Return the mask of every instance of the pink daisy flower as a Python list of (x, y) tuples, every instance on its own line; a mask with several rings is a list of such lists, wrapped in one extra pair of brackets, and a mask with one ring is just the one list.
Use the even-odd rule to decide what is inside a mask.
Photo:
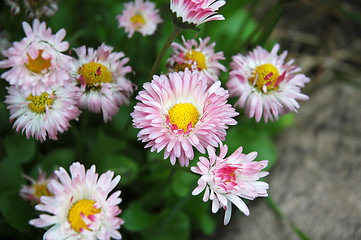
[(40, 211), (46, 212), (46, 214), (40, 214), (39, 218), (31, 220), (30, 224), (40, 228), (50, 227), (44, 235), (44, 239), (55, 239), (59, 240), (72, 239), (89, 239), (93, 240), (100, 239), (121, 239), (121, 235), (118, 230), (123, 222), (122, 218), (116, 217), (122, 212), (118, 206), (121, 201), (120, 195), (121, 191), (116, 191), (108, 197), (110, 193), (117, 185), (120, 180), (120, 176), (116, 176), (113, 180), (114, 172), (108, 171), (98, 177), (94, 164), (89, 170), (85, 171), (84, 165), (77, 162), (70, 165), (70, 176), (63, 167), (55, 172), (60, 181), (54, 179), (49, 182), (48, 187), (54, 196), (44, 196), (40, 198), (41, 204), (36, 205), (35, 208)]
[(240, 97), (236, 103), (239, 107), (244, 108), (246, 115), (251, 119), (254, 115), (258, 123), (263, 115), (265, 123), (269, 118), (272, 122), (274, 119), (278, 120), (278, 116), (292, 111), (296, 112), (299, 107), (297, 100), (308, 100), (308, 96), (302, 94), (300, 89), (311, 80), (303, 74), (299, 73), (301, 70), (298, 66), (293, 64), (293, 59), (286, 63), (284, 61), (287, 54), (287, 50), (278, 56), (279, 44), (277, 44), (273, 47), (271, 53), (262, 48), (258, 47), (246, 56), (243, 56), (239, 54), (233, 57), (233, 61), (230, 65), (231, 67), (230, 78), (226, 85), (230, 93), (231, 97)]
[(242, 153), (242, 147), (239, 148), (232, 154), (225, 159), (228, 149), (227, 145), (220, 144), (220, 152), (219, 156), (216, 156), (214, 149), (210, 147), (207, 147), (209, 158), (201, 157), (198, 159), (200, 160), (195, 167), (191, 167), (192, 172), (202, 175), (198, 181), (198, 186), (193, 190), (192, 194), (197, 195), (205, 189), (203, 200), (205, 202), (211, 199), (212, 201), (212, 212), (216, 213), (222, 206), (225, 210), (224, 225), (228, 224), (230, 220), (232, 211), (232, 203), (240, 209), (245, 215), (249, 216), (249, 209), (240, 197), (247, 199), (253, 200), (257, 197), (264, 197), (268, 196), (267, 192), (268, 184), (257, 180), (268, 175), (268, 172), (262, 171), (268, 164), (268, 160), (258, 161), (253, 161), (256, 157), (258, 153), (254, 152), (247, 154)]
[(104, 121), (107, 122), (111, 120), (113, 116), (117, 113), (121, 105), (129, 103), (129, 98), (133, 92), (133, 84), (125, 77), (127, 73), (132, 71), (131, 66), (124, 66), (130, 59), (122, 57), (126, 56), (121, 52), (112, 52), (113, 48), (103, 43), (97, 50), (90, 48), (87, 50), (85, 46), (75, 49), (79, 59), (74, 59), (73, 64), (73, 69), (76, 74), (75, 78), (82, 92), (79, 102), (80, 107), (95, 113), (99, 113), (102, 112)]
[(68, 121), (75, 119), (77, 120), (80, 111), (77, 105), (79, 97), (79, 89), (72, 83), (68, 83), (63, 86), (57, 86), (53, 85), (48, 91), (43, 92), (39, 95), (27, 94), (23, 91), (13, 86), (7, 87), (8, 93), (5, 102), (10, 112), (10, 121), (14, 122), (13, 127), (18, 132), (26, 133), (27, 138), (33, 137), (38, 140), (43, 141), (47, 138), (54, 140), (57, 140), (57, 134), (66, 131), (70, 125)]
[(170, 158), (171, 165), (175, 165), (177, 157), (181, 166), (189, 166), (189, 161), (194, 158), (193, 146), (203, 154), (207, 146), (217, 147), (219, 142), (225, 140), (227, 125), (235, 125), (237, 122), (232, 118), (239, 114), (226, 102), (229, 96), (228, 92), (221, 87), (220, 81), (215, 82), (211, 87), (207, 89), (207, 77), (201, 72), (195, 71), (191, 73), (187, 68), (184, 72), (169, 73), (169, 78), (165, 75), (158, 76), (154, 75), (152, 81), (143, 85), (144, 90), (140, 91), (136, 99), (139, 101), (134, 108), (134, 112), (130, 114), (133, 118), (133, 124), (135, 128), (141, 129), (138, 135), (139, 140), (149, 143), (144, 147), (151, 147), (151, 152), (155, 151), (159, 152), (164, 149), (164, 159)]
[(37, 180), (32, 179), (32, 178), (26, 175), (23, 177), (30, 181), (31, 185), (22, 185), (21, 189), (20, 190), (20, 196), (25, 200), (32, 201), (30, 202), (36, 203), (40, 203), (40, 197), (45, 196), (51, 196), (53, 195), (50, 191), (47, 186), (51, 179), (56, 179), (56, 175), (54, 174), (53, 174), (47, 178), (45, 173), (39, 168), (39, 175)]
[(55, 35), (52, 35), (51, 29), (46, 27), (45, 22), (40, 23), (38, 19), (34, 19), (32, 28), (28, 23), (23, 22), (23, 27), (26, 37), (19, 42), (14, 42), (12, 47), (2, 52), (8, 59), (0, 61), (0, 68), (12, 68), (0, 76), (7, 80), (12, 85), (14, 85), (19, 88), (27, 94), (33, 94), (38, 95), (47, 90), (52, 84), (62, 85), (69, 80), (69, 76), (68, 72), (70, 68), (71, 57), (60, 53), (67, 50), (69, 45), (68, 42), (62, 41), (65, 36), (65, 30), (63, 29), (59, 30)]
[(173, 52), (168, 60), (168, 67), (169, 71), (174, 72), (183, 71), (187, 68), (192, 70), (196, 70), (204, 72), (208, 79), (208, 86), (212, 85), (213, 83), (217, 81), (221, 71), (226, 71), (226, 68), (218, 60), (225, 60), (223, 52), (214, 53), (215, 42), (209, 44), (210, 38), (208, 37), (203, 40), (199, 37), (199, 46), (196, 40), (192, 39), (186, 41), (182, 35), (183, 46), (177, 43), (172, 43), (172, 48)]
[(182, 25), (184, 24), (188, 24), (192, 25), (196, 27), (205, 22), (216, 20), (222, 20), (226, 19), (220, 14), (217, 14), (217, 10), (221, 7), (226, 4), (226, 1), (216, 0), (171, 0), (170, 5), (170, 9), (174, 16), (175, 22)]
[(152, 35), (156, 30), (158, 24), (162, 22), (162, 20), (159, 14), (159, 10), (155, 8), (155, 3), (148, 1), (139, 0), (135, 0), (135, 2), (129, 2), (124, 4), (125, 8), (121, 14), (116, 17), (119, 23), (119, 28), (124, 27), (126, 32), (128, 33), (128, 38), (131, 38), (135, 32), (140, 32), (143, 36)]

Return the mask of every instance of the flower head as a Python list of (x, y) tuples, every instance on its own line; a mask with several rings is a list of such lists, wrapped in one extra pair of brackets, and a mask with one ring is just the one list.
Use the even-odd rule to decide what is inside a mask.
[(5, 0), (5, 4), (10, 7), (10, 13), (14, 15), (16, 15), (20, 13), (20, 8), (19, 3), (18, 1), (20, 0)]
[(45, 196), (51, 196), (53, 195), (50, 191), (47, 186), (51, 179), (56, 179), (56, 178), (55, 174), (53, 174), (47, 178), (45, 173), (39, 168), (39, 175), (37, 180), (35, 180), (30, 177), (26, 175), (24, 175), (24, 179), (25, 178), (31, 182), (31, 185), (22, 185), (21, 189), (20, 190), (20, 195), (24, 200), (28, 200), (33, 202), (36, 203), (40, 203), (40, 197)]
[(220, 13), (218, 15), (216, 11), (226, 3), (226, 1), (218, 0), (171, 0), (170, 5), (170, 9), (173, 14), (173, 19), (174, 17), (175, 24), (181, 25), (185, 28), (189, 28), (196, 27), (205, 22), (216, 20), (224, 20), (224, 18)]
[(12, 85), (14, 85), (29, 94), (30, 93), (38, 95), (45, 91), (54, 84), (59, 85), (65, 84), (70, 78), (68, 72), (70, 68), (71, 57), (63, 54), (61, 52), (66, 51), (69, 45), (68, 42), (62, 41), (65, 36), (65, 30), (63, 29), (59, 30), (55, 35), (52, 35), (51, 29), (46, 27), (45, 22), (40, 23), (38, 19), (34, 19), (32, 28), (28, 23), (23, 22), (23, 27), (26, 37), (19, 42), (14, 42), (13, 46), (2, 52), (8, 59), (0, 61), (0, 68), (12, 68), (0, 76), (7, 80)]
[(121, 235), (118, 230), (123, 222), (123, 220), (117, 217), (121, 212), (118, 205), (121, 201), (120, 195), (121, 191), (116, 191), (108, 197), (110, 193), (117, 185), (120, 180), (120, 176), (116, 176), (113, 180), (114, 172), (108, 171), (98, 177), (98, 173), (95, 172), (94, 164), (89, 170), (85, 171), (84, 165), (77, 162), (70, 165), (70, 176), (63, 167), (54, 172), (60, 181), (54, 180), (49, 181), (48, 187), (54, 196), (44, 196), (39, 200), (42, 202), (34, 207), (38, 210), (48, 213), (44, 214), (40, 214), (39, 218), (31, 220), (29, 224), (39, 227), (51, 227), (44, 235), (44, 239), (95, 239), (121, 239)]
[(203, 153), (208, 146), (216, 147), (220, 141), (225, 140), (227, 125), (235, 125), (236, 121), (232, 118), (238, 115), (234, 108), (227, 104), (228, 92), (221, 87), (220, 81), (215, 82), (211, 87), (207, 89), (207, 77), (201, 72), (196, 71), (190, 72), (187, 68), (184, 72), (180, 72), (170, 73), (168, 78), (166, 75), (154, 76), (152, 81), (143, 85), (144, 90), (140, 91), (136, 99), (140, 101), (136, 105), (132, 114), (134, 127), (139, 129), (138, 138), (144, 142), (149, 142), (145, 147), (151, 147), (151, 151), (155, 151), (159, 152), (164, 149), (164, 159), (170, 157), (170, 161), (174, 165), (178, 157), (181, 166), (188, 166), (189, 162), (194, 156), (193, 147)]
[(226, 71), (226, 68), (218, 60), (224, 60), (223, 52), (214, 53), (215, 42), (209, 44), (210, 38), (208, 37), (202, 40), (200, 37), (199, 44), (193, 39), (186, 41), (182, 35), (183, 46), (177, 43), (172, 43), (172, 48), (173, 52), (168, 60), (168, 66), (169, 71), (175, 72), (182, 71), (186, 68), (193, 70), (196, 70), (204, 72), (208, 79), (208, 84), (209, 86), (218, 80), (219, 75), (221, 71)]
[(129, 103), (129, 98), (133, 92), (133, 84), (126, 78), (126, 74), (132, 71), (131, 66), (124, 66), (129, 60), (128, 58), (124, 58), (124, 53), (120, 52), (112, 52), (113, 48), (103, 43), (97, 50), (90, 48), (87, 50), (85, 46), (75, 49), (79, 59), (74, 59), (73, 64), (73, 69), (76, 74), (75, 78), (77, 83), (80, 87), (82, 93), (79, 102), (80, 107), (95, 113), (99, 113), (102, 112), (104, 121), (107, 122), (111, 120), (113, 116), (117, 113), (121, 105)]
[(35, 0), (37, 1), (31, 0), (24, 0), (24, 5), (26, 13), (29, 18), (39, 18), (43, 16), (51, 17), (52, 16), (56, 13), (58, 9), (57, 0), (41, 0), (43, 1)]
[(244, 109), (249, 118), (255, 117), (256, 121), (259, 122), (263, 115), (264, 121), (278, 119), (278, 116), (293, 111), (297, 112), (299, 105), (296, 100), (308, 100), (308, 96), (301, 93), (300, 90), (310, 79), (303, 74), (298, 73), (301, 69), (297, 66), (293, 64), (293, 60), (286, 63), (284, 61), (287, 54), (286, 51), (278, 56), (279, 45), (277, 43), (273, 48), (271, 52), (269, 52), (259, 46), (245, 57), (239, 54), (233, 57), (233, 61), (230, 65), (231, 67), (230, 78), (226, 85), (229, 91), (231, 96), (238, 97), (237, 105)]
[(7, 88), (9, 96), (6, 96), (5, 102), (10, 112), (10, 121), (14, 122), (13, 127), (18, 132), (20, 131), (26, 134), (27, 138), (33, 137), (38, 140), (43, 141), (47, 138), (54, 140), (57, 140), (57, 134), (66, 131), (70, 125), (69, 121), (77, 118), (80, 113), (80, 111), (77, 105), (79, 98), (79, 89), (72, 83), (68, 83), (63, 86), (56, 86), (54, 85), (46, 91), (43, 92), (37, 95), (27, 94), (23, 91), (13, 86)]
[(258, 153), (254, 152), (247, 154), (242, 153), (242, 147), (239, 148), (232, 154), (225, 159), (228, 149), (227, 145), (222, 145), (221, 143), (219, 156), (216, 155), (214, 149), (209, 147), (207, 147), (209, 158), (201, 157), (198, 159), (200, 160), (195, 167), (191, 167), (191, 171), (196, 173), (202, 175), (198, 181), (198, 186), (193, 190), (192, 194), (197, 195), (205, 189), (203, 200), (204, 201), (212, 200), (212, 212), (215, 213), (222, 207), (226, 210), (224, 220), (224, 224), (227, 225), (231, 217), (232, 207), (232, 203), (236, 205), (245, 215), (249, 215), (249, 209), (240, 197), (251, 200), (252, 200), (259, 196), (264, 197), (268, 196), (267, 192), (268, 184), (257, 180), (268, 175), (268, 172), (262, 171), (268, 164), (268, 160), (258, 161), (253, 161), (256, 157)]
[[(49, 17), (54, 15), (58, 9), (57, 0), (41, 0), (43, 1), (35, 0), (25, 0), (23, 1), (24, 5), (24, 9), (27, 16), (27, 17), (32, 18), (39, 18), (43, 16), (47, 16)], [(20, 13), (20, 9), (19, 0), (5, 0), (6, 6), (7, 4), (10, 8), (10, 12), (14, 15), (16, 15)]]
[(129, 2), (124, 4), (125, 8), (121, 14), (116, 17), (119, 23), (119, 28), (124, 27), (127, 33), (129, 38), (133, 36), (134, 32), (140, 32), (143, 36), (152, 35), (155, 31), (158, 24), (162, 22), (162, 20), (158, 13), (159, 9), (155, 9), (155, 3), (148, 1), (139, 0), (135, 0), (135, 2)]

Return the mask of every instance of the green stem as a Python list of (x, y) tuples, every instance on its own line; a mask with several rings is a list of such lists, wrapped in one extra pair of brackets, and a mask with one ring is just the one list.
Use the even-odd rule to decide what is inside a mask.
[[(273, 6), (263, 18), (256, 28), (253, 30), (249, 36), (246, 41), (243, 42), (243, 44), (241, 44), (240, 49), (242, 49), (245, 47), (247, 48), (254, 47), (254, 38), (259, 31), (267, 26), (268, 23), (272, 18), (275, 12), (279, 10), (278, 9), (281, 5), (280, 0), (273, 5)], [(257, 41), (256, 39), (255, 41)]]
[(152, 78), (154, 74), (156, 74), (159, 69), (162, 59), (163, 61), (164, 56), (168, 49), (171, 44), (182, 31), (184, 29), (177, 26), (174, 26), (174, 27), (170, 35), (165, 43), (158, 56), (154, 64), (148, 79), (150, 81)]

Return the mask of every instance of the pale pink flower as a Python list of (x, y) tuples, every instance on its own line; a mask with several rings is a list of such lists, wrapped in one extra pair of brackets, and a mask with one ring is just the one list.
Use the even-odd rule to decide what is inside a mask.
[(220, 14), (217, 14), (217, 10), (221, 7), (226, 4), (226, 1), (216, 0), (171, 0), (170, 5), (171, 12), (174, 14), (174, 18), (178, 24), (188, 24), (193, 25), (196, 27), (205, 22), (216, 20), (222, 20), (226, 19)]
[(257, 161), (253, 161), (256, 157), (258, 153), (254, 152), (247, 154), (242, 153), (242, 147), (239, 148), (233, 153), (229, 157), (225, 158), (229, 146), (220, 144), (220, 152), (219, 156), (216, 155), (214, 149), (210, 147), (207, 148), (209, 157), (210, 158), (200, 157), (197, 166), (191, 167), (192, 172), (202, 175), (198, 181), (198, 186), (193, 190), (192, 194), (197, 195), (205, 190), (203, 200), (205, 203), (208, 199), (212, 200), (212, 212), (215, 213), (221, 208), (225, 209), (224, 225), (226, 225), (230, 221), (232, 210), (232, 203), (240, 209), (245, 215), (249, 216), (249, 209), (241, 198), (253, 200), (257, 197), (264, 197), (268, 196), (267, 192), (268, 184), (258, 180), (263, 177), (267, 176), (268, 172), (262, 171), (268, 164), (268, 160)]
[(79, 102), (80, 107), (95, 113), (102, 113), (104, 121), (107, 122), (111, 120), (113, 116), (117, 113), (121, 105), (129, 103), (129, 98), (133, 92), (133, 84), (126, 78), (126, 74), (132, 71), (131, 66), (124, 66), (129, 60), (129, 58), (124, 58), (125, 56), (123, 52), (113, 52), (113, 47), (108, 46), (103, 43), (97, 50), (83, 46), (74, 50), (77, 54), (79, 59), (73, 59), (73, 65), (74, 77), (82, 92)]
[(30, 18), (39, 18), (43, 16), (51, 17), (52, 16), (56, 13), (58, 9), (57, 0), (41, 0), (43, 1), (35, 0), (24, 0), (24, 6), (26, 15)]
[(113, 180), (114, 172), (108, 171), (98, 177), (94, 164), (89, 170), (85, 171), (85, 166), (77, 162), (70, 165), (70, 176), (63, 167), (54, 172), (60, 181), (54, 180), (49, 181), (48, 187), (54, 196), (44, 196), (40, 198), (41, 204), (35, 205), (35, 209), (46, 213), (40, 214), (39, 218), (31, 220), (30, 224), (40, 228), (50, 227), (44, 235), (43, 239), (47, 240), (84, 239), (94, 240), (99, 239), (105, 240), (116, 239), (121, 239), (121, 235), (118, 230), (124, 221), (117, 216), (122, 212), (118, 205), (121, 201), (119, 190), (108, 196), (112, 190), (116, 187), (121, 178), (118, 174)]
[(45, 22), (40, 23), (38, 19), (34, 19), (32, 28), (28, 23), (23, 22), (23, 27), (26, 37), (19, 42), (14, 42), (12, 47), (2, 52), (8, 59), (0, 61), (0, 68), (12, 68), (0, 76), (7, 80), (11, 85), (15, 85), (29, 95), (31, 93), (37, 95), (45, 91), (54, 84), (58, 85), (62, 85), (70, 79), (68, 72), (70, 68), (71, 57), (60, 53), (67, 50), (69, 45), (68, 42), (62, 41), (66, 33), (64, 29), (59, 30), (54, 36), (50, 28), (46, 28)]
[(14, 15), (16, 15), (20, 13), (20, 11), (19, 0), (5, 0), (5, 4), (10, 7), (10, 13)]
[(214, 53), (215, 42), (209, 44), (210, 38), (208, 37), (204, 39), (199, 38), (199, 43), (194, 39), (188, 40), (186, 41), (182, 35), (183, 46), (177, 43), (172, 43), (172, 48), (173, 52), (168, 60), (168, 67), (169, 71), (173, 72), (184, 71), (186, 67), (191, 70), (196, 70), (204, 72), (208, 79), (208, 86), (212, 85), (213, 83), (217, 81), (221, 71), (226, 71), (226, 68), (218, 60), (225, 60), (223, 52)]
[(122, 13), (122, 14), (117, 16), (118, 21), (119, 25), (119, 28), (124, 27), (127, 33), (129, 38), (133, 36), (134, 32), (138, 32), (145, 36), (154, 34), (157, 28), (157, 25), (162, 22), (162, 20), (159, 14), (159, 10), (155, 8), (155, 3), (148, 1), (138, 0), (133, 1), (135, 2), (130, 2), (124, 3), (125, 8)]
[(148, 142), (145, 147), (151, 147), (151, 152), (155, 151), (159, 152), (164, 149), (164, 159), (170, 158), (171, 165), (175, 165), (177, 157), (181, 166), (188, 166), (190, 160), (194, 158), (193, 146), (203, 154), (207, 146), (217, 147), (219, 142), (225, 140), (227, 125), (235, 125), (236, 121), (232, 118), (239, 114), (226, 102), (229, 95), (227, 91), (222, 88), (220, 81), (215, 82), (210, 88), (207, 88), (207, 77), (201, 72), (196, 71), (190, 72), (187, 68), (184, 72), (169, 73), (169, 78), (165, 75), (158, 76), (154, 75), (152, 81), (143, 85), (144, 90), (140, 91), (136, 99), (139, 101), (134, 108), (134, 112), (130, 114), (133, 118), (133, 124), (135, 128), (141, 129), (137, 138), (143, 142)]
[(13, 122), (13, 127), (18, 132), (26, 133), (27, 138), (33, 137), (38, 140), (43, 141), (47, 139), (57, 140), (57, 134), (66, 131), (70, 125), (69, 121), (75, 119), (77, 120), (80, 111), (77, 106), (79, 99), (79, 90), (74, 83), (69, 82), (63, 86), (56, 86), (54, 85), (46, 91), (38, 95), (28, 94), (21, 90), (13, 86), (7, 87), (8, 93), (5, 102), (10, 112), (10, 121)]
[(35, 180), (27, 175), (23, 175), (26, 179), (30, 181), (31, 185), (22, 185), (20, 191), (20, 196), (25, 200), (31, 201), (33, 203), (40, 203), (40, 197), (43, 196), (51, 196), (53, 195), (50, 191), (47, 186), (51, 179), (56, 179), (56, 175), (54, 174), (48, 177), (46, 177), (46, 173), (41, 170), (39, 167), (38, 172), (39, 170), (39, 175), (37, 180)]
[(250, 118), (254, 117), (258, 123), (263, 116), (265, 123), (269, 118), (272, 122), (274, 119), (278, 120), (278, 116), (285, 114), (292, 111), (296, 112), (299, 107), (297, 100), (308, 100), (308, 96), (301, 93), (301, 88), (311, 80), (303, 74), (299, 73), (301, 68), (293, 64), (293, 60), (284, 63), (288, 51), (284, 51), (281, 55), (277, 55), (279, 48), (279, 44), (275, 44), (270, 53), (259, 46), (246, 56), (239, 54), (233, 57), (233, 61), (230, 65), (231, 67), (230, 78), (226, 85), (230, 93), (231, 97), (239, 97), (236, 103), (239, 107), (244, 108), (246, 115)]

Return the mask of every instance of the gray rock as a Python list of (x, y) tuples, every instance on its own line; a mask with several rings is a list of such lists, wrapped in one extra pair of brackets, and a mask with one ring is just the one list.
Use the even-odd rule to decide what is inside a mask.
[(310, 103), (304, 103), (295, 125), (280, 135), (278, 142), (280, 157), (278, 165), (271, 171), (270, 183), (271, 187), (270, 192), (282, 210), (288, 218), (312, 239), (361, 239), (361, 154), (361, 107), (361, 90), (342, 83), (332, 83), (312, 94)]

